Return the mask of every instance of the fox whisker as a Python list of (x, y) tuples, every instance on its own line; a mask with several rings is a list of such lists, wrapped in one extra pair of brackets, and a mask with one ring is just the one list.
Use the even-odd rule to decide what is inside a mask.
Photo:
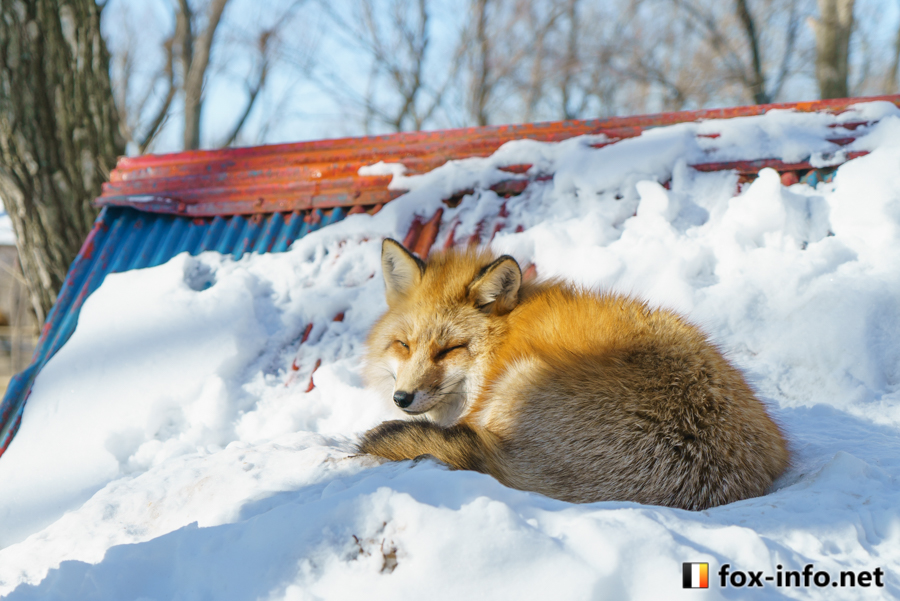
[(394, 381), (396, 381), (396, 375), (393, 371), (388, 368), (383, 366), (379, 366), (379, 369), (386, 372), (391, 376)]

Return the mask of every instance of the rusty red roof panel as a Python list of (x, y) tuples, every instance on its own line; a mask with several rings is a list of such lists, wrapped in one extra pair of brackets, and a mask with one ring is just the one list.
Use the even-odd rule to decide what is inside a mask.
[[(391, 176), (360, 176), (360, 167), (381, 161), (403, 163), (410, 174), (425, 173), (453, 159), (490, 155), (506, 142), (525, 138), (542, 141), (557, 141), (585, 134), (605, 134), (610, 142), (639, 135), (648, 128), (692, 121), (758, 115), (774, 109), (789, 109), (802, 112), (827, 111), (838, 113), (861, 101), (885, 100), (900, 104), (896, 95), (860, 99), (843, 99), (787, 104), (776, 104), (588, 120), (470, 128), (430, 132), (419, 132), (209, 151), (196, 151), (166, 155), (153, 155), (121, 159), (97, 202), (101, 205), (131, 206), (143, 211), (198, 216), (250, 214), (338, 207), (366, 206), (389, 202), (402, 191), (388, 190)], [(756, 173), (757, 166), (735, 162), (694, 165), (701, 170), (735, 169), (743, 173)], [(845, 132), (852, 132), (857, 124), (845, 124), (831, 141), (843, 146), (854, 139)], [(779, 168), (778, 161), (769, 161), (769, 166)]]

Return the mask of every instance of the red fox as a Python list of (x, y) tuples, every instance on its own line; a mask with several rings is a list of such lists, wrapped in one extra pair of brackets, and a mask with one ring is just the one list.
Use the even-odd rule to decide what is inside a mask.
[(593, 292), (557, 281), (524, 281), (515, 259), (472, 248), (435, 254), (425, 263), (394, 240), (385, 239), (381, 252), (388, 309), (369, 333), (365, 377), (368, 384), (414, 419), (386, 422), (362, 435), (359, 451), (396, 461), (430, 455), (454, 468), (486, 472), (505, 485), (572, 502), (627, 501), (698, 510), (764, 494), (789, 463), (784, 437), (739, 371), (728, 362), (704, 334), (676, 314), (618, 294)]

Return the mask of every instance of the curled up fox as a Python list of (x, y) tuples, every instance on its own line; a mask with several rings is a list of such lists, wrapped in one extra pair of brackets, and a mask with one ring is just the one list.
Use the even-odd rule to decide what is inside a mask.
[(615, 294), (589, 291), (558, 281), (524, 281), (516, 260), (474, 248), (437, 253), (424, 262), (392, 239), (383, 242), (382, 259), (388, 310), (374, 326), (368, 340), (366, 382), (413, 419), (386, 422), (364, 434), (359, 450), (395, 461), (430, 455), (455, 468), (487, 473), (509, 486), (572, 502), (629, 501), (698, 510), (764, 494), (789, 462), (784, 438), (741, 374), (699, 330), (671, 311), (651, 308), (641, 301)]

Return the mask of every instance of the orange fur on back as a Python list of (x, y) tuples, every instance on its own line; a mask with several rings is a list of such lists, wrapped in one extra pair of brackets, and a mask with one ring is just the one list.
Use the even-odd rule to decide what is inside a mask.
[(699, 509), (763, 494), (787, 465), (788, 455), (781, 433), (741, 375), (699, 331), (676, 314), (621, 295), (582, 290), (561, 282), (524, 282), (512, 257), (497, 257), (484, 250), (451, 251), (434, 255), (426, 265), (393, 240), (386, 240), (382, 254), (389, 308), (369, 335), (366, 382), (417, 420), (386, 423), (364, 434), (360, 450), (395, 460), (431, 455), (457, 468), (484, 471), (510, 486), (574, 502), (622, 500)]

